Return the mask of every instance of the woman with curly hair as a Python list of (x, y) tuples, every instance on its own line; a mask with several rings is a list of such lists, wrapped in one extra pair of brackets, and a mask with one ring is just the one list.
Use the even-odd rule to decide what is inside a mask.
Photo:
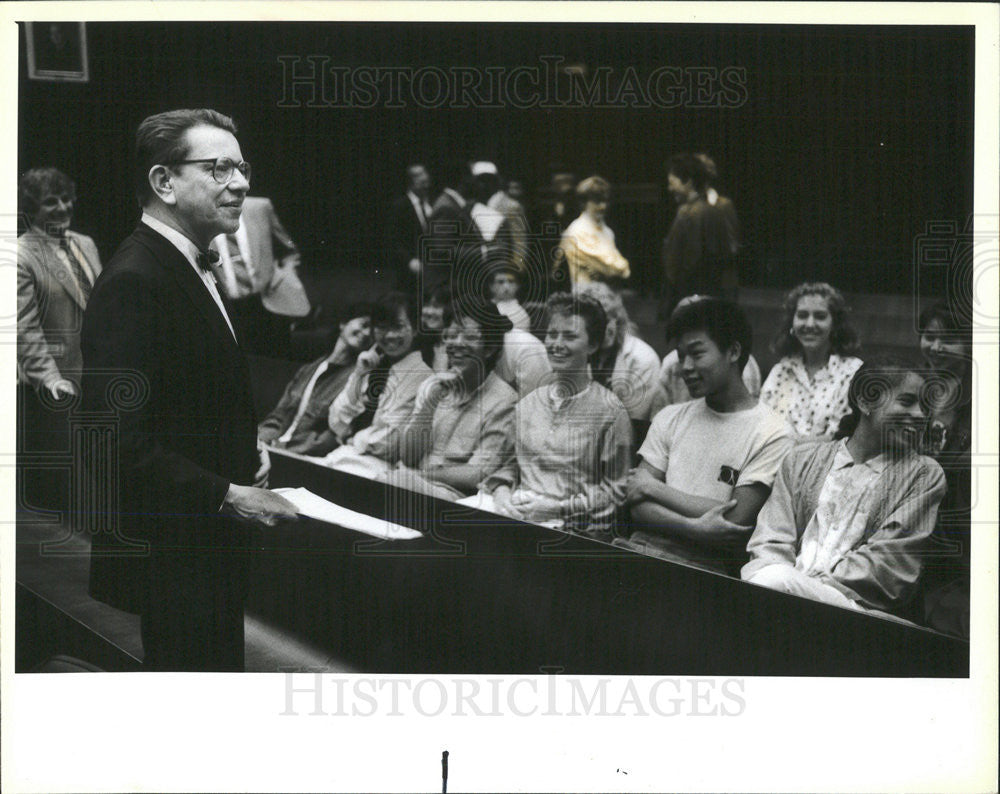
[(832, 438), (836, 432), (840, 419), (848, 413), (848, 387), (852, 377), (862, 364), (862, 360), (851, 355), (858, 349), (857, 335), (847, 320), (848, 310), (843, 294), (827, 283), (803, 283), (791, 290), (784, 299), (785, 318), (782, 328), (774, 342), (773, 349), (782, 357), (771, 370), (761, 389), (760, 400), (783, 416), (799, 438)]
[(655, 351), (645, 342), (630, 332), (630, 320), (621, 297), (604, 283), (593, 282), (578, 287), (575, 294), (591, 296), (601, 304), (607, 316), (607, 325), (604, 338), (592, 364), (593, 377), (601, 385), (613, 392), (622, 401), (632, 420), (647, 421), (651, 418), (651, 407), (659, 390), (658, 380), (660, 361)]
[(343, 388), (330, 406), (328, 414), (329, 428), (341, 444), (322, 459), (324, 465), (371, 478), (376, 477), (388, 469), (388, 461), (398, 460), (401, 424), (410, 416), (421, 384), (432, 375), (430, 341), (426, 335), (420, 333), (415, 296), (399, 292), (390, 292), (380, 297), (373, 306), (371, 317), (374, 345), (358, 355), (352, 372)]

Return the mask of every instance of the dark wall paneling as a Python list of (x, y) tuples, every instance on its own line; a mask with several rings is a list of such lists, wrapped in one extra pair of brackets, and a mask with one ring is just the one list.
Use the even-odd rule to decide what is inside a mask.
[[(91, 82), (82, 85), (27, 81), (23, 51), (19, 125), (19, 168), (54, 163), (76, 177), (80, 195), (76, 226), (94, 237), (107, 258), (139, 215), (130, 190), (129, 152), (136, 123), (149, 113), (173, 107), (208, 105), (232, 114), (240, 126), (244, 154), (255, 166), (254, 192), (271, 196), (313, 269), (379, 262), (383, 207), (402, 186), (402, 168), (410, 160), (425, 160), (432, 168), (454, 157), (489, 157), (532, 189), (546, 184), (551, 161), (569, 162), (581, 176), (599, 172), (619, 185), (663, 184), (663, 161), (674, 151), (693, 149), (713, 153), (744, 225), (750, 280), (758, 286), (786, 287), (804, 277), (832, 279), (848, 291), (906, 293), (912, 289), (913, 241), (929, 220), (950, 219), (962, 224), (972, 211), (973, 35), (967, 28), (578, 25), (275, 24), (207, 23), (88, 23)], [(747, 102), (736, 108), (417, 108), (279, 107), (283, 77), (279, 56), (315, 54), (338, 66), (540, 67), (544, 54), (612, 69), (617, 78), (631, 65), (642, 78), (660, 66), (737, 66), (746, 69)], [(621, 201), (609, 216), (623, 251), (632, 260), (638, 286), (656, 285), (659, 244), (674, 211), (662, 191), (656, 204)]]

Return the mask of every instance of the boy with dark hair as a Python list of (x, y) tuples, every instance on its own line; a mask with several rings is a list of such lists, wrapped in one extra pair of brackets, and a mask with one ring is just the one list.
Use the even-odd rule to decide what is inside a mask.
[(753, 333), (745, 316), (736, 304), (716, 299), (704, 299), (681, 309), (670, 322), (670, 336), (676, 340), (681, 372), (693, 401), (665, 407), (654, 419), (639, 453), (642, 460), (629, 478), (628, 495), (635, 531), (627, 545), (644, 553), (732, 574), (745, 558), (745, 547), (759, 510), (767, 499), (780, 463), (793, 444), (790, 430), (775, 412), (752, 397), (740, 377), (749, 356)]

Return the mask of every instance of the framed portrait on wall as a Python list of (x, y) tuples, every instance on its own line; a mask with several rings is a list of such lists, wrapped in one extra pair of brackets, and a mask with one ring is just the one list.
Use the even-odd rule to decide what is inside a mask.
[(28, 64), (28, 75), (29, 79), (62, 82), (89, 82), (86, 30), (84, 22), (27, 22), (25, 26)]

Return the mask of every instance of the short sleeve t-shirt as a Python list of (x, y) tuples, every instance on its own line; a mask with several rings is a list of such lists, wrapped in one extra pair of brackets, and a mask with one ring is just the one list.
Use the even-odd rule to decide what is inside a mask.
[(666, 473), (665, 484), (692, 495), (721, 501), (728, 500), (736, 487), (757, 483), (771, 487), (784, 455), (794, 446), (791, 430), (776, 412), (761, 403), (750, 409), (728, 413), (719, 413), (708, 407), (703, 398), (663, 408), (653, 420), (638, 454), (651, 466)]

